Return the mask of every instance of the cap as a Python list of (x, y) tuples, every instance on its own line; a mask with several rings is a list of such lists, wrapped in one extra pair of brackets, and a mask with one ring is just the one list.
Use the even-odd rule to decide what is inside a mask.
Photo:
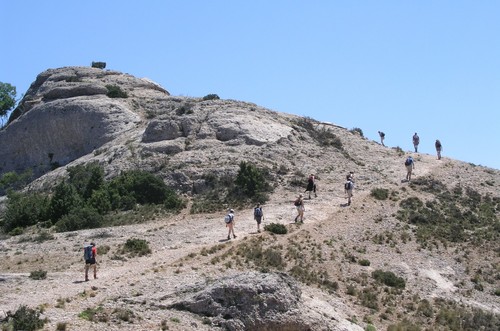
[(230, 214), (231, 213), (234, 213), (234, 210), (233, 209), (229, 209)]

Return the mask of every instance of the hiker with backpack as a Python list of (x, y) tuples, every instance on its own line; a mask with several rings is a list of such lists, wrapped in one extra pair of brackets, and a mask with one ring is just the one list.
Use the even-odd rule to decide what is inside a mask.
[(435, 146), (437, 154), (437, 159), (439, 160), (441, 159), (441, 155), (442, 147), (440, 140), (437, 139), (435, 143)]
[(381, 141), (382, 146), (386, 146), (384, 144), (385, 134), (384, 132), (378, 131)]
[(354, 183), (351, 176), (349, 175), (347, 175), (346, 181), (344, 185), (344, 189), (347, 199), (348, 199), (347, 203), (348, 207), (351, 203), (351, 201), (353, 194)]
[(410, 183), (411, 179), (412, 172), (415, 166), (414, 165), (415, 163), (412, 157), (413, 156), (408, 156), (406, 159), (404, 164), (406, 168), (407, 172), (406, 179), (408, 183), (409, 181)]
[(234, 227), (235, 223), (234, 216), (234, 211), (233, 209), (229, 209), (229, 213), (225, 216), (224, 221), (225, 219), (226, 226), (228, 229), (228, 234), (227, 239), (230, 240), (231, 238), (231, 234), (233, 235), (233, 239), (237, 237), (234, 232)]
[(258, 203), (254, 209), (254, 219), (257, 223), (257, 232), (260, 233), (260, 225), (262, 221), (264, 218), (264, 216), (262, 208)]
[(88, 272), (91, 266), (93, 266), (93, 271), (94, 279), (97, 279), (97, 275), (96, 260), (97, 252), (95, 243), (91, 242), (90, 245), (85, 245), (84, 248), (85, 271), (85, 281), (89, 281), (88, 274)]
[(308, 179), (308, 183), (305, 191), (303, 192), (309, 192), (309, 201), (311, 198), (311, 192), (314, 192), (315, 197), (317, 197), (316, 191), (316, 187), (315, 178), (314, 174), (310, 174), (309, 178)]
[(417, 135), (416, 131), (412, 138), (415, 151), (416, 154), (418, 152), (419, 138), (418, 133)]
[(294, 201), (294, 206), (295, 206), (297, 211), (297, 215), (294, 221), (296, 224), (300, 216), (300, 223), (303, 223), (305, 208), (302, 194), (299, 194), (298, 198)]

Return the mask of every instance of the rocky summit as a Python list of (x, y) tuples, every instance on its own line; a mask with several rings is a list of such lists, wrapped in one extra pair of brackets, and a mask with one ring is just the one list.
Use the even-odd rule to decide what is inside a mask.
[[(64, 67), (40, 73), (0, 133), (0, 175), (29, 172), (32, 177), (23, 192), (43, 192), (51, 197), (54, 187), (69, 177), (68, 170), (78, 165), (97, 164), (103, 168), (105, 179), (113, 179), (126, 170), (142, 170), (157, 176), (187, 202), (185, 207), (177, 213), (164, 213), (152, 208), (147, 212), (137, 206), (126, 212), (116, 212), (114, 226), (65, 232), (41, 224), (0, 235), (0, 323), (13, 323), (13, 312), (24, 306), (39, 309), (46, 330), (353, 330), (498, 330), (500, 326), (499, 245), (500, 171), (445, 157), (406, 151), (397, 146), (390, 148), (365, 138), (360, 129), (350, 129), (309, 118), (273, 111), (249, 102), (219, 99), (216, 94), (198, 98), (173, 96), (156, 82), (115, 71), (89, 67)], [(251, 204), (231, 205), (224, 185), (234, 181), (243, 162), (263, 170), (269, 189), (263, 208), (264, 220), (258, 233)], [(97, 278), (83, 281), (83, 244), (97, 242)], [(227, 208), (235, 208), (235, 237), (226, 240), (228, 231), (223, 220)], [(299, 194), (304, 194), (305, 218), (303, 223), (293, 222), (298, 212), (293, 202)], [(348, 206), (344, 188), (346, 174), (354, 172), (353, 202)], [(148, 250), (138, 256), (124, 250), (128, 241), (147, 243)], [(407, 181), (404, 160), (410, 154), (416, 161), (411, 182)], [(316, 174), (317, 195), (304, 192), (309, 174)], [(4, 195), (0, 201), (0, 219), (4, 217), (9, 199)], [(217, 205), (198, 209), (204, 199)], [(287, 231), (272, 232), (279, 225)]]

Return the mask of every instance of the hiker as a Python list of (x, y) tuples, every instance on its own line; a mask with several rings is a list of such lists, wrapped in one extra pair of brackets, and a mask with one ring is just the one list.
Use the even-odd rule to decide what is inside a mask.
[(346, 175), (346, 181), (350, 181), (349, 180), (353, 182), (353, 183), (355, 182), (354, 179), (354, 173), (355, 172), (351, 171)]
[(411, 178), (412, 172), (415, 166), (413, 165), (415, 164), (413, 159), (412, 156), (408, 156), (404, 163), (407, 171), (406, 179), (409, 183), (411, 180)]
[(309, 201), (311, 198), (311, 191), (314, 192), (315, 197), (317, 197), (316, 191), (316, 187), (315, 178), (314, 174), (310, 174), (309, 178), (308, 179), (308, 183), (305, 191), (303, 192), (309, 192)]
[(381, 141), (382, 146), (386, 146), (384, 144), (385, 133), (384, 132), (378, 131)]
[(262, 208), (258, 203), (254, 209), (254, 219), (257, 223), (257, 232), (260, 233), (260, 225), (262, 221), (264, 218), (264, 216)]
[(344, 185), (344, 188), (347, 199), (348, 199), (347, 203), (348, 207), (351, 203), (351, 199), (353, 195), (353, 193), (354, 183), (349, 175), (348, 174), (347, 180)]
[(418, 153), (419, 137), (417, 133), (415, 131), (415, 135), (414, 133), (412, 140), (413, 138), (413, 143), (415, 151), (415, 153)]
[(226, 227), (228, 227), (228, 234), (227, 239), (230, 240), (231, 238), (230, 236), (232, 232), (233, 238), (235, 238), (237, 237), (234, 232), (234, 227), (235, 223), (234, 216), (234, 211), (233, 209), (229, 209), (229, 213), (226, 215), (225, 219)]
[(89, 269), (92, 265), (93, 267), (93, 271), (94, 279), (97, 279), (96, 259), (97, 253), (95, 243), (91, 242), (90, 245), (88, 245), (84, 246), (85, 271), (85, 281), (89, 281), (88, 274)]
[(295, 200), (294, 204), (297, 210), (297, 215), (295, 218), (294, 222), (297, 223), (299, 216), (300, 218), (300, 223), (303, 223), (304, 213), (305, 209), (304, 205), (303, 196), (302, 194), (299, 194), (298, 198)]
[(441, 155), (442, 147), (440, 140), (437, 139), (435, 143), (436, 153), (437, 151), (437, 157), (439, 161), (441, 159)]

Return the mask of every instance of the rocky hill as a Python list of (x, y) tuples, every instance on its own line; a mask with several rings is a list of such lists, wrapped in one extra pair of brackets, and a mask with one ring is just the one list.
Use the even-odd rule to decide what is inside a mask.
[[(0, 135), (0, 173), (32, 171), (34, 177), (25, 190), (48, 192), (67, 175), (67, 167), (98, 161), (109, 179), (128, 169), (141, 169), (158, 175), (188, 201), (188, 207), (176, 215), (155, 214), (139, 224), (61, 233), (34, 227), (20, 236), (2, 236), (0, 249), (4, 254), (0, 274), (0, 315), (24, 305), (43, 308), (43, 316), (48, 318), (45, 329), (94, 330), (219, 330), (498, 330), (500, 326), (499, 191), (500, 171), (446, 158), (438, 160), (432, 155), (411, 153), (417, 159), (412, 183), (405, 182), (404, 158), (410, 153), (367, 140), (356, 131), (302, 117), (275, 112), (244, 101), (172, 96), (157, 83), (118, 72), (84, 67), (51, 69), (39, 75)], [(243, 160), (266, 170), (274, 189), (264, 207), (264, 225), (283, 224), (288, 234), (257, 233), (251, 207), (236, 209), (236, 239), (226, 240), (227, 231), (222, 219), (227, 206), (224, 201), (211, 213), (193, 212), (201, 197), (213, 190), (212, 180), (234, 178)], [(98, 279), (83, 283), (82, 246), (93, 239), (100, 249)], [(317, 175), (318, 196), (306, 200), (305, 223), (292, 223), (296, 213), (292, 202), (304, 189), (309, 173)], [(123, 253), (123, 243), (132, 237), (147, 240), (152, 252), (143, 256), (130, 257)], [(356, 184), (352, 205), (346, 206), (343, 184), (347, 172), (354, 171)], [(35, 280), (28, 277), (34, 270), (47, 270), (47, 279)]]

